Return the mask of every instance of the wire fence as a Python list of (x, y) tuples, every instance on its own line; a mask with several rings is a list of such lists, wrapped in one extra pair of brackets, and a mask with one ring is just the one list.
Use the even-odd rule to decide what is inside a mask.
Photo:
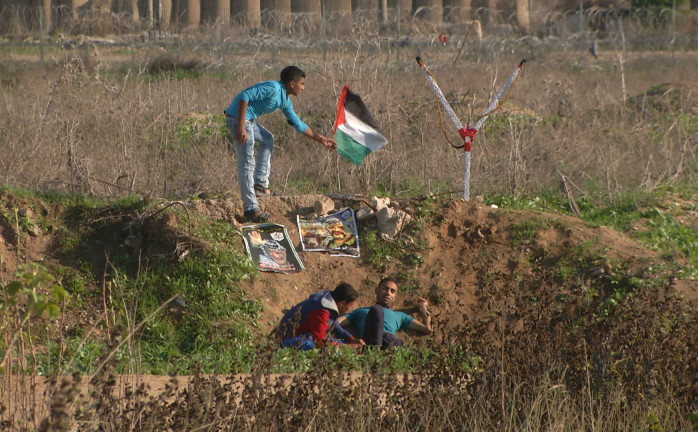
[[(226, 44), (268, 51), (272, 56), (275, 50), (292, 48), (322, 50), (361, 46), (373, 47), (378, 50), (399, 50), (410, 47), (461, 45), (471, 26), (476, 29), (470, 39), (486, 52), (514, 48), (519, 45), (563, 50), (588, 44), (593, 40), (605, 45), (623, 41), (625, 49), (654, 49), (658, 50), (695, 49), (698, 45), (698, 13), (688, 10), (664, 9), (594, 9), (544, 13), (531, 13), (523, 26), (515, 15), (483, 8), (472, 10), (473, 21), (461, 22), (430, 21), (423, 7), (407, 15), (399, 10), (389, 10), (384, 19), (377, 10), (352, 12), (290, 13), (262, 11), (259, 21), (250, 23), (246, 16), (233, 15), (230, 20), (208, 20), (198, 25), (188, 25), (178, 18), (167, 22), (142, 18), (135, 21), (131, 15), (88, 9), (73, 10), (65, 6), (53, 7), (49, 10), (39, 7), (13, 6), (0, 8), (0, 46), (44, 48), (55, 44), (76, 43), (104, 44), (118, 46), (180, 46), (184, 45), (214, 48)], [(454, 15), (448, 9), (439, 7), (437, 15), (448, 17)]]

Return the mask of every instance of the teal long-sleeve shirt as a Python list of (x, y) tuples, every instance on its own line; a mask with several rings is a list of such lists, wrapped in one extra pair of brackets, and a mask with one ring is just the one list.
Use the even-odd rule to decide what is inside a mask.
[(238, 113), (239, 102), (242, 100), (247, 102), (246, 120), (255, 120), (261, 115), (270, 113), (280, 109), (291, 126), (300, 133), (304, 133), (309, 126), (301, 121), (295, 112), (291, 101), (286, 91), (284, 84), (280, 81), (265, 81), (253, 85), (241, 91), (233, 100), (229, 106), (225, 111), (230, 116), (237, 117)]

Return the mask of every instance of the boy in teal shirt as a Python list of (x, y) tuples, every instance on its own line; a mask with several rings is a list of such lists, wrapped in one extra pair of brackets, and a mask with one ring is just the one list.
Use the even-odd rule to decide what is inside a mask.
[(358, 309), (339, 319), (338, 323), (343, 327), (353, 326), (357, 328), (360, 337), (364, 340), (365, 344), (385, 348), (402, 345), (402, 341), (396, 336), (397, 330), (412, 330), (424, 334), (431, 334), (433, 330), (427, 299), (419, 298), (416, 303), (422, 320), (417, 320), (402, 312), (390, 310), (389, 305), (395, 301), (398, 288), (397, 282), (391, 278), (385, 278), (380, 281), (376, 290), (376, 305)]
[[(238, 180), (243, 206), (243, 218), (245, 222), (263, 222), (269, 219), (269, 215), (260, 211), (256, 196), (261, 195), (272, 195), (268, 187), (274, 138), (272, 134), (255, 120), (260, 116), (281, 109), (289, 124), (300, 133), (320, 143), (329, 150), (336, 150), (337, 143), (332, 139), (317, 133), (300, 120), (294, 111), (290, 96), (299, 96), (304, 89), (306, 73), (296, 66), (288, 66), (281, 71), (280, 81), (267, 81), (258, 83), (243, 90), (235, 97), (225, 112), (227, 126), (233, 138), (238, 164)], [(254, 142), (260, 143), (255, 160), (254, 154)]]

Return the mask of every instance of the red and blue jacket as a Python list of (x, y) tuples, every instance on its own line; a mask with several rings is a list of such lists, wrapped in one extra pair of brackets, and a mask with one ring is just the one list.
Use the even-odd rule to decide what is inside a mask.
[(339, 313), (336, 303), (330, 291), (321, 291), (311, 295), (309, 298), (299, 303), (285, 313), (278, 328), (278, 333), (282, 340), (300, 336), (306, 338), (310, 339), (316, 344), (325, 342), (329, 332), (332, 332), (336, 338), (343, 341), (347, 341), (350, 337), (350, 333), (336, 323)]

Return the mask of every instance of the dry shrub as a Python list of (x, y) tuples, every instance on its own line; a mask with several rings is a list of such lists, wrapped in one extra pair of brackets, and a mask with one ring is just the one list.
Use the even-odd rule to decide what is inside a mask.
[(183, 58), (167, 53), (158, 56), (147, 64), (147, 70), (151, 73), (166, 73), (173, 72), (179, 69), (190, 72), (194, 71), (200, 68), (202, 64), (200, 60), (195, 58)]
[[(450, 147), (460, 139), (446, 118), (440, 116), (434, 99), (411, 55), (421, 52), (462, 122), (474, 122), (523, 55), (506, 53), (507, 44), (485, 39), (477, 45), (477, 55), (467, 52), (453, 66), (454, 50), (436, 45), (387, 46), (364, 37), (351, 43), (278, 49), (285, 42), (267, 39), (216, 49), (185, 45), (152, 58), (148, 53), (137, 64), (109, 61), (109, 49), (103, 48), (91, 55), (92, 68), (70, 69), (67, 64), (46, 73), (30, 66), (3, 80), (8, 83), (2, 110), (4, 140), (10, 149), (2, 159), (1, 181), (8, 185), (47, 189), (85, 191), (104, 196), (131, 192), (176, 198), (207, 190), (237, 194), (235, 155), (228, 150), (224, 134), (219, 132), (194, 139), (181, 133), (183, 116), (191, 111), (219, 117), (238, 91), (260, 80), (277, 79), (280, 68), (296, 63), (308, 72), (306, 91), (292, 102), (299, 116), (315, 130), (331, 136), (338, 94), (346, 83), (368, 104), (389, 140), (388, 146), (355, 167), (292, 130), (278, 112), (259, 119), (277, 138), (271, 178), (272, 187), (291, 193), (309, 192), (386, 193), (394, 195), (441, 193), (462, 188), (463, 152)], [(573, 58), (555, 50), (554, 42), (530, 42), (513, 47), (523, 53), (534, 53), (506, 103), (491, 117), (476, 137), (472, 150), (471, 189), (476, 195), (495, 190), (518, 194), (557, 189), (561, 173), (589, 194), (615, 194), (640, 188), (651, 190), (663, 182), (689, 182), (695, 178), (696, 143), (691, 118), (697, 94), (686, 74), (696, 66), (689, 55), (655, 52), (649, 56), (629, 54), (624, 68), (626, 88), (621, 92), (616, 52), (602, 51), (599, 61)], [(657, 83), (672, 83), (671, 103), (658, 107), (664, 96), (647, 94)], [(174, 79), (173, 71), (195, 72)], [(629, 95), (627, 105), (622, 104), (623, 93)], [(120, 179), (130, 179), (126, 190)], [(63, 57), (73, 58), (69, 49)]]

